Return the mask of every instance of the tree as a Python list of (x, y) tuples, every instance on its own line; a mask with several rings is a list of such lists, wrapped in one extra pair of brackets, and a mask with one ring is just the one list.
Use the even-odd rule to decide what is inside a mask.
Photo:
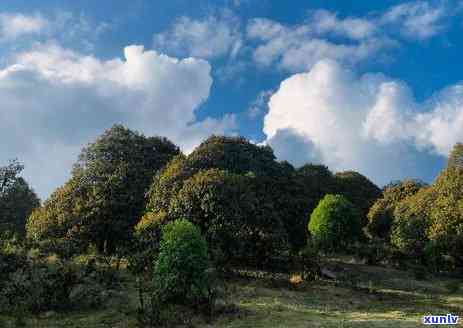
[(57, 225), (64, 228), (64, 236), (85, 240), (89, 243), (95, 244), (100, 252), (109, 253), (115, 252), (116, 248), (128, 241), (133, 228), (144, 211), (145, 199), (145, 194), (155, 174), (160, 169), (175, 156), (179, 154), (179, 148), (165, 138), (155, 137), (147, 137), (116, 124), (94, 142), (83, 149), (74, 167), (71, 182), (60, 191), (45, 205), (43, 210), (35, 213), (31, 227), (39, 225), (37, 221), (51, 222), (55, 221), (65, 213), (72, 213), (57, 221), (64, 223)]
[[(203, 142), (189, 156), (179, 156), (172, 160), (154, 179), (149, 192), (147, 212), (154, 212), (165, 211), (172, 220), (184, 214), (184, 215), (204, 229), (202, 224), (190, 215), (201, 213), (198, 217), (202, 217), (207, 205), (198, 195), (205, 190), (212, 190), (211, 200), (216, 201), (214, 211), (217, 210), (216, 214), (225, 209), (229, 209), (231, 213), (218, 219), (227, 219), (233, 220), (232, 213), (236, 213), (232, 207), (234, 203), (223, 197), (221, 193), (236, 193), (232, 188), (242, 188), (243, 183), (237, 181), (246, 181), (250, 185), (245, 187), (243, 193), (251, 193), (250, 202), (258, 201), (260, 205), (255, 207), (247, 219), (249, 228), (256, 222), (273, 222), (263, 231), (267, 231), (273, 227), (278, 233), (284, 219), (283, 214), (292, 204), (282, 202), (284, 190), (282, 186), (289, 182), (287, 178), (293, 174), (289, 165), (277, 163), (271, 147), (262, 147), (251, 143), (244, 138), (212, 136)], [(179, 205), (187, 201), (196, 204), (200, 210), (192, 212), (192, 208), (183, 205), (182, 209), (188, 208), (188, 213), (178, 212)], [(207, 223), (213, 222), (213, 216), (207, 216)], [(230, 188), (226, 187), (221, 179), (225, 180), (230, 184)], [(241, 212), (245, 211), (238, 206), (234, 207)], [(268, 240), (268, 232), (262, 240)], [(247, 203), (241, 198), (243, 205)], [(226, 222), (227, 226), (234, 223)], [(199, 207), (200, 199), (203, 203)], [(247, 204), (242, 206), (247, 209)], [(241, 213), (236, 217), (242, 217)], [(255, 239), (258, 233), (254, 233)], [(209, 171), (214, 169), (220, 171)], [(200, 185), (205, 187), (196, 187)]]
[(435, 195), (432, 188), (421, 188), (415, 195), (405, 198), (397, 204), (394, 210), (394, 217), (391, 229), (391, 243), (395, 248), (408, 257), (418, 259), (423, 259), (425, 247), (429, 240), (427, 233), (429, 226), (429, 215), (435, 199)]
[(23, 168), (23, 167), (18, 161), (12, 161), (10, 164), (4, 167), (0, 167), (0, 232), (5, 231), (9, 231), (24, 237), (25, 231), (25, 225), (28, 217), (34, 208), (38, 207), (40, 204), (40, 200), (24, 179), (19, 175)]
[(433, 185), (434, 200), (429, 211), (429, 223), (428, 236), (435, 246), (440, 249), (443, 253), (451, 256), (458, 266), (463, 266), (463, 171), (463, 167), (451, 166), (441, 173)]
[(388, 239), (390, 231), (394, 218), (394, 211), (397, 205), (403, 200), (414, 195), (422, 188), (427, 186), (424, 182), (410, 179), (406, 179), (406, 180), (394, 182), (384, 187), (383, 192), (383, 197), (377, 200), (370, 209), (367, 216), (368, 222), (367, 226), (365, 227), (365, 231), (368, 237), (373, 238)]
[(335, 195), (327, 194), (320, 202), (311, 215), (308, 227), (309, 231), (314, 242), (321, 248), (329, 251), (341, 249), (357, 239), (360, 235), (360, 216), (358, 211), (352, 203), (345, 197), (341, 195)]
[[(255, 185), (258, 181), (255, 177), (235, 174), (226, 171), (215, 169), (210, 169), (199, 172), (185, 182), (182, 188), (172, 201), (170, 211), (172, 217), (184, 217), (200, 228), (212, 250), (222, 255), (217, 260), (222, 262), (228, 262), (232, 260), (247, 261), (252, 261), (252, 264), (260, 264), (268, 260), (269, 256), (276, 253), (276, 249), (282, 245), (286, 239), (286, 235), (278, 216), (271, 212), (266, 212), (266, 201), (261, 189)], [(257, 189), (261, 192), (260, 197), (256, 194)]]
[(347, 171), (341, 172), (335, 174), (336, 182), (336, 193), (343, 195), (359, 209), (361, 216), (361, 226), (364, 227), (367, 223), (367, 215), (370, 208), (377, 199), (381, 197), (381, 189), (360, 173), (353, 171)]
[(167, 210), (169, 206), (170, 201), (182, 187), (184, 181), (188, 179), (201, 170), (215, 169), (225, 170), (231, 173), (238, 174), (244, 174), (251, 173), (259, 177), (266, 176), (273, 176), (279, 173), (280, 165), (276, 162), (275, 157), (271, 148), (259, 146), (251, 143), (244, 138), (240, 137), (211, 136), (199, 145), (192, 153), (187, 156), (179, 156), (172, 160), (155, 178), (150, 188), (148, 199), (147, 210), (152, 211)]
[(153, 284), (154, 282), (155, 293), (158, 298), (159, 303), (167, 302), (178, 303), (194, 304), (208, 296), (210, 285), (207, 272), (209, 266), (208, 259), (208, 247), (198, 228), (188, 221), (183, 219), (179, 219), (166, 225), (163, 229), (159, 256), (155, 262), (154, 275)]

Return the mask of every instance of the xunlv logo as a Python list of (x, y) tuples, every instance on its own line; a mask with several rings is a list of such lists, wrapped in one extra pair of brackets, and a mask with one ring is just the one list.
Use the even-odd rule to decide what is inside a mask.
[(423, 324), (428, 325), (454, 325), (458, 324), (459, 316), (450, 314), (446, 314), (448, 315), (434, 315), (424, 316), (423, 319)]

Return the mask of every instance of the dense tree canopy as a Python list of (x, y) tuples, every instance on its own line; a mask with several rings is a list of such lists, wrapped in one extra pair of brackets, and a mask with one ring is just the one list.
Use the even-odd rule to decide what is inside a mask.
[(460, 148), (459, 143), (449, 156), (449, 165), (441, 173), (433, 184), (426, 188), (422, 188), (414, 195), (403, 200), (395, 207), (391, 238), (391, 243), (403, 253), (412, 257), (423, 256), (428, 262), (431, 254), (439, 256), (439, 262), (446, 256), (451, 258), (452, 265), (463, 266), (463, 225), (463, 167), (459, 166), (456, 154)]
[(24, 179), (19, 175), (23, 168), (23, 167), (18, 161), (11, 161), (8, 166), (0, 167), (0, 232), (9, 231), (21, 235), (25, 235), (25, 225), (28, 217), (34, 208), (39, 206), (40, 202), (37, 196)]
[(322, 248), (328, 250), (336, 250), (341, 249), (357, 239), (360, 235), (360, 219), (359, 212), (351, 202), (345, 197), (341, 195), (337, 195), (327, 194), (320, 202), (311, 215), (308, 227), (312, 238), (315, 243)]
[(367, 234), (370, 238), (379, 238), (383, 239), (388, 237), (390, 232), (391, 226), (393, 222), (393, 214), (398, 203), (405, 199), (414, 195), (422, 188), (426, 186), (426, 184), (418, 180), (406, 179), (406, 180), (394, 182), (384, 187), (383, 192), (383, 197), (377, 200), (370, 209), (367, 216), (368, 220), (368, 223), (365, 230)]
[(83, 149), (73, 171), (73, 177), (65, 186), (50, 197), (43, 207), (31, 216), (29, 224), (30, 234), (39, 237), (43, 234), (35, 232), (43, 230), (34, 227), (41, 226), (48, 226), (42, 222), (59, 221), (64, 231), (55, 231), (54, 235), (58, 233), (63, 233), (84, 239), (96, 245), (100, 251), (114, 252), (117, 243), (123, 243), (128, 237), (133, 227), (137, 222), (144, 209), (144, 196), (154, 175), (161, 168), (173, 157), (179, 154), (179, 148), (166, 139), (158, 137), (146, 137), (123, 127), (119, 125), (115, 125), (96, 140)]
[[(284, 190), (283, 185), (289, 185), (293, 169), (290, 165), (278, 163), (271, 148), (254, 145), (244, 138), (212, 136), (201, 144), (189, 156), (179, 156), (174, 159), (156, 176), (150, 189), (147, 212), (165, 211), (172, 218), (185, 217), (201, 227), (203, 232), (218, 226), (215, 222), (220, 222), (223, 227), (234, 227), (233, 238), (241, 231), (249, 230), (248, 236), (259, 239), (264, 240), (269, 238), (269, 229), (280, 232), (278, 228), (284, 226), (282, 213), (291, 205), (282, 202)], [(256, 230), (256, 224), (260, 225), (260, 230)], [(268, 246), (261, 244), (263, 249)], [(242, 227), (237, 228), (241, 223)]]

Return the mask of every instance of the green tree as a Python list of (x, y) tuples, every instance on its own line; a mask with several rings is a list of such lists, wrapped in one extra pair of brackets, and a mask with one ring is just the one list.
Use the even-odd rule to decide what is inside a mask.
[(308, 227), (312, 240), (321, 248), (329, 251), (341, 249), (357, 239), (360, 235), (361, 229), (360, 222), (360, 216), (358, 211), (352, 203), (345, 197), (341, 195), (335, 195), (327, 194), (320, 202), (311, 215)]
[(442, 252), (451, 256), (458, 266), (463, 266), (463, 171), (463, 167), (451, 166), (441, 173), (433, 185), (434, 198), (429, 213), (430, 226), (428, 230), (428, 236), (435, 246), (439, 248)]
[(25, 231), (25, 225), (28, 217), (34, 208), (38, 207), (40, 204), (40, 200), (24, 179), (19, 175), (23, 168), (23, 167), (18, 161), (11, 161), (8, 166), (0, 167), (0, 232), (9, 231), (24, 237)]
[[(147, 137), (116, 124), (94, 142), (83, 149), (74, 168), (71, 180), (45, 203), (43, 209), (36, 212), (31, 220), (31, 234), (40, 238), (41, 234), (35, 231), (42, 231), (33, 227), (56, 225), (61, 228), (54, 231), (54, 235), (61, 233), (61, 237), (76, 238), (96, 245), (100, 252), (112, 253), (129, 239), (131, 231), (144, 211), (145, 194), (156, 172), (174, 157), (179, 154), (179, 148), (166, 139), (158, 137)], [(43, 225), (41, 221), (49, 223)]]
[(193, 304), (206, 297), (210, 287), (207, 271), (209, 264), (207, 243), (201, 235), (200, 230), (187, 220), (179, 219), (164, 226), (160, 246), (160, 253), (154, 265), (154, 277), (153, 281), (157, 298), (159, 302), (165, 302)]
[(421, 188), (415, 195), (405, 198), (397, 204), (394, 210), (394, 219), (392, 224), (390, 241), (392, 245), (403, 254), (416, 259), (423, 258), (425, 247), (429, 240), (427, 233), (429, 226), (429, 215), (435, 199), (435, 194), (432, 188)]

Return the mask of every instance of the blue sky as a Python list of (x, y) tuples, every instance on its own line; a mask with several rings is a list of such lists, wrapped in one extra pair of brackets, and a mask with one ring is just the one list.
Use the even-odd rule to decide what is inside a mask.
[(254, 142), (271, 144), (280, 160), (288, 160), (297, 166), (307, 162), (325, 163), (334, 171), (352, 169), (361, 172), (380, 185), (396, 179), (411, 177), (431, 181), (445, 164), (445, 157), (453, 144), (463, 139), (463, 93), (461, 55), (463, 48), (463, 1), (288, 1), (252, 0), (189, 1), (57, 1), (46, 0), (6, 1), (0, 5), (0, 114), (2, 146), (0, 153), (0, 164), (7, 163), (8, 159), (17, 158), (26, 165), (24, 175), (43, 199), (66, 180), (81, 148), (114, 123), (120, 123), (149, 135), (166, 135), (187, 153), (210, 134), (242, 134)]

